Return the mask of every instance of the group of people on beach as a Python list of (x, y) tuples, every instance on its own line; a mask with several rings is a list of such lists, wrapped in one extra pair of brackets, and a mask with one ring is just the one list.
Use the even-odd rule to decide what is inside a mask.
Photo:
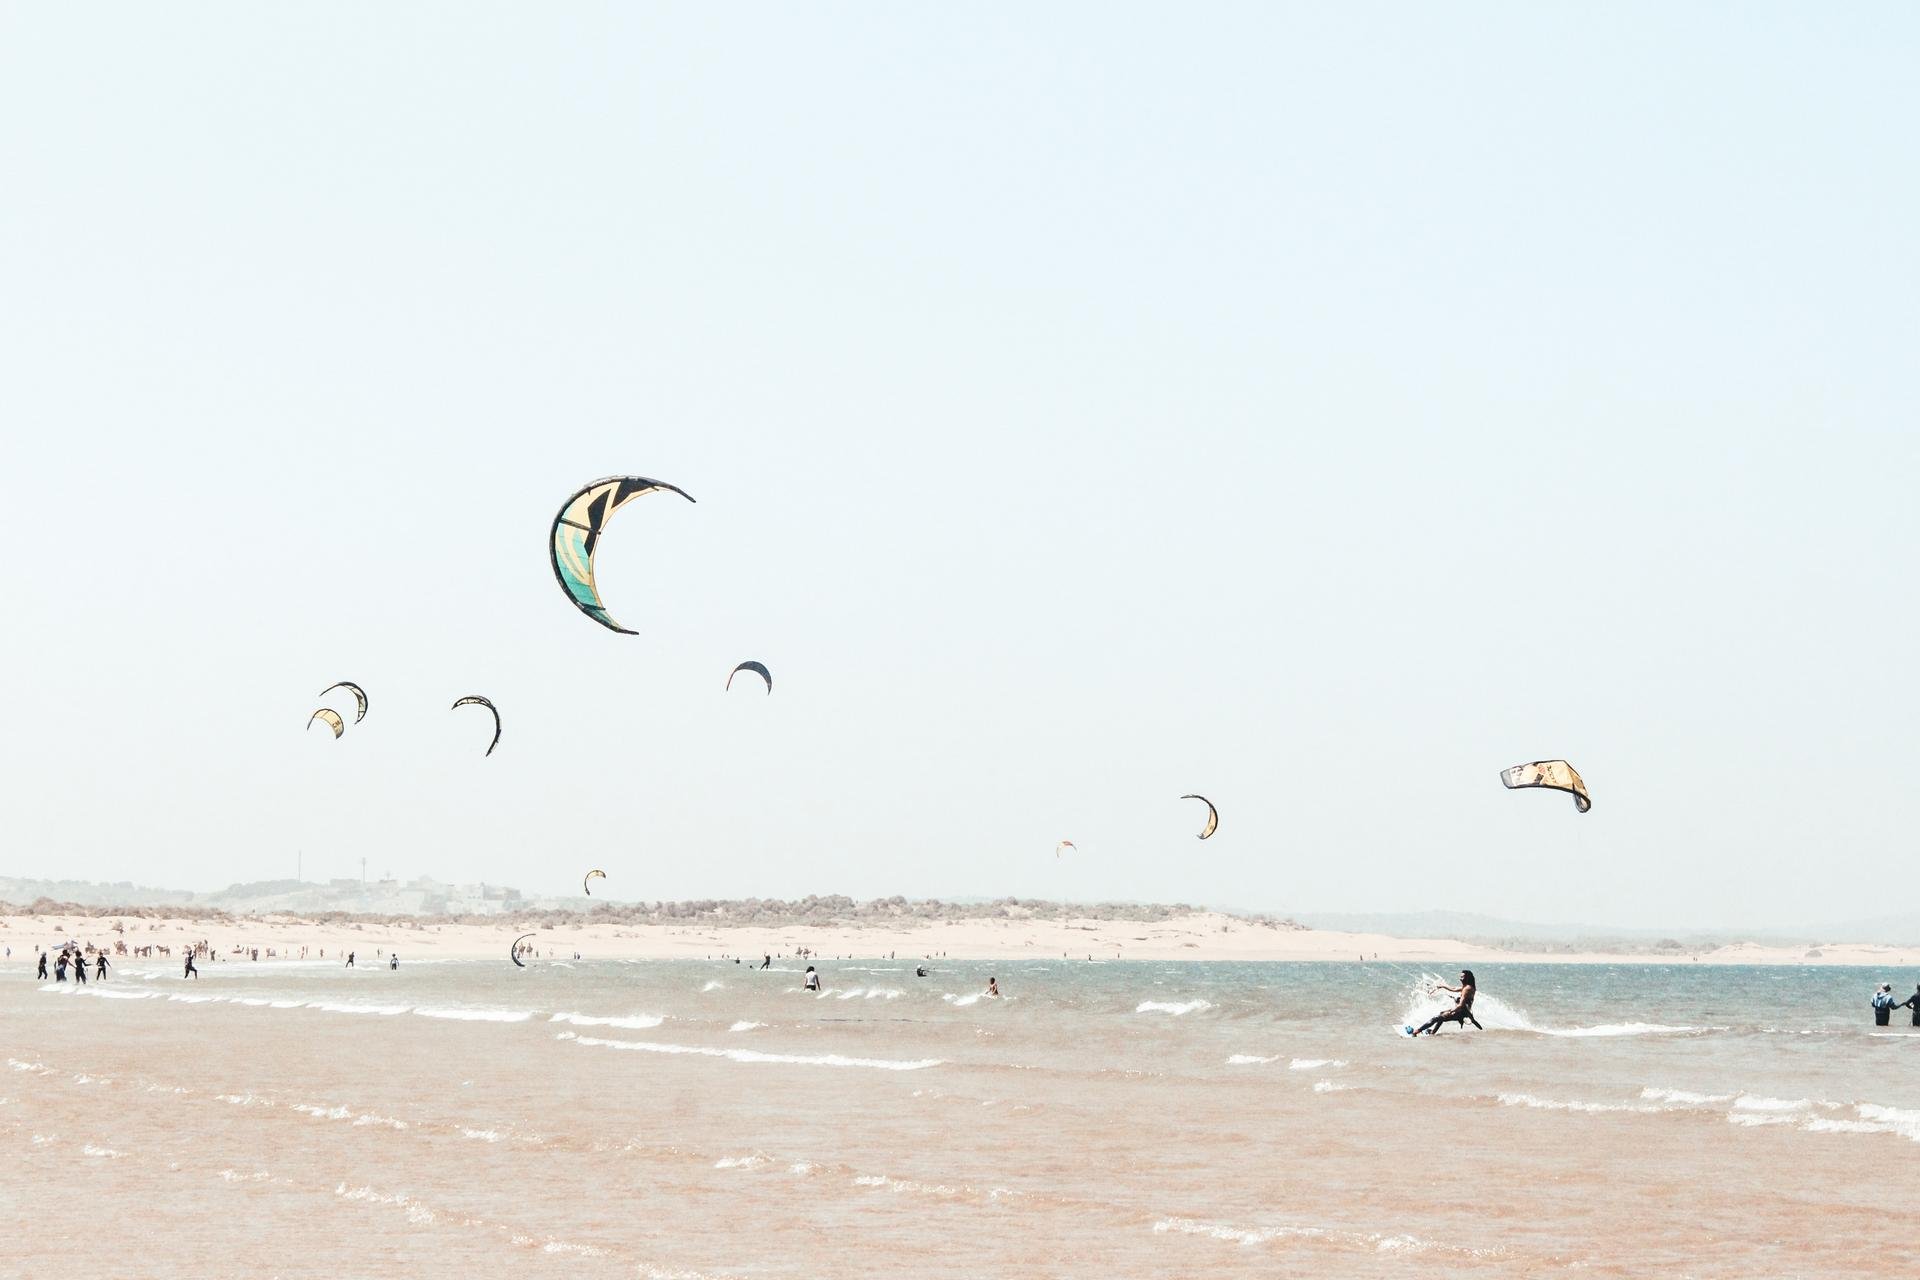
[(1909, 1007), (1912, 1011), (1912, 1025), (1920, 1028), (1920, 984), (1916, 984), (1914, 994), (1903, 1001), (1896, 1001), (1891, 983), (1883, 983), (1874, 994), (1871, 1004), (1874, 1014), (1875, 1026), (1889, 1026), (1893, 1010)]
[[(87, 958), (78, 945), (68, 942), (60, 950), (54, 963), (54, 981), (67, 982), (68, 971), (71, 966), (76, 981), (81, 984), (87, 983)], [(97, 951), (94, 958), (95, 966), (94, 975), (96, 979), (104, 979), (107, 971), (111, 967), (105, 951)], [(42, 950), (38, 958), (37, 978), (44, 981), (49, 975), (48, 953)]]

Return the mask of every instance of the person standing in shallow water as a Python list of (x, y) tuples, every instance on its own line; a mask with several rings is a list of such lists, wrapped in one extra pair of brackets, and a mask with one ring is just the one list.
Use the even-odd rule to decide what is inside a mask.
[(63, 948), (57, 957), (55, 963), (55, 982), (65, 982), (68, 962), (68, 952)]
[(110, 967), (107, 958), (106, 954), (103, 950), (97, 954), (95, 976), (96, 980), (103, 980), (106, 970)]
[(820, 991), (820, 978), (813, 965), (809, 965), (806, 970), (804, 985), (805, 990), (816, 993)]
[(199, 975), (195, 965), (193, 952), (191, 948), (186, 950), (183, 974), (183, 978), (191, 977), (197, 980)]
[(48, 978), (48, 959), (46, 951), (43, 949), (39, 955), (38, 964), (37, 979), (44, 980)]
[(1900, 1006), (1894, 1000), (1890, 983), (1883, 983), (1873, 996), (1871, 1004), (1874, 1014), (1875, 1026), (1889, 1026), (1892, 1009)]
[(1920, 1028), (1920, 984), (1916, 984), (1915, 993), (1906, 1000), (1893, 1007), (1896, 1008), (1909, 1008), (1912, 1012), (1912, 1025)]

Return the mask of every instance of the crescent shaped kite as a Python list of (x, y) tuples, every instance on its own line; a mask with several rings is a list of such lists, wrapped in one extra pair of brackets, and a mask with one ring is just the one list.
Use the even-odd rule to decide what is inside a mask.
[(1562, 791), (1573, 795), (1578, 813), (1584, 814), (1591, 809), (1591, 801), (1586, 786), (1577, 771), (1564, 759), (1529, 762), (1503, 770), (1500, 775), (1503, 785), (1509, 789), (1542, 788)]
[(604, 870), (594, 869), (589, 871), (583, 879), (583, 891), (587, 896), (591, 896), (591, 892), (587, 882), (596, 877), (605, 878)]
[(321, 708), (313, 713), (307, 725), (309, 730), (315, 721), (323, 722), (331, 728), (333, 736), (336, 740), (341, 737), (344, 729), (344, 724), (340, 716), (329, 708)]
[(1203, 829), (1196, 838), (1203, 840), (1207, 839), (1217, 830), (1218, 822), (1218, 815), (1217, 808), (1206, 797), (1196, 794), (1188, 794), (1181, 797), (1183, 799), (1192, 799), (1199, 800), (1209, 808), (1209, 816)]
[(1059, 858), (1063, 849), (1072, 849), (1077, 853), (1077, 847), (1072, 841), (1063, 839), (1059, 841), (1056, 846), (1055, 853), (1056, 858)]
[(613, 476), (594, 481), (571, 494), (554, 518), (550, 533), (550, 560), (557, 580), (577, 608), (607, 628), (623, 634), (637, 634), (611, 619), (601, 601), (595, 581), (593, 557), (600, 537), (613, 513), (630, 501), (660, 489), (674, 492), (693, 503), (693, 497), (670, 483), (640, 476)]
[(729, 675), (726, 682), (725, 688), (730, 690), (731, 681), (733, 677), (743, 671), (749, 671), (760, 675), (766, 683), (766, 691), (770, 696), (772, 684), (770, 672), (765, 665), (757, 661), (752, 660), (739, 663)]
[(483, 706), (493, 714), (495, 728), (492, 740), (485, 754), (489, 756), (501, 737), (501, 723), (498, 711), (488, 698), (477, 695), (470, 695), (458, 699), (450, 709), (456, 709), (461, 706), (471, 704)]
[(364, 690), (354, 682), (340, 681), (323, 690), (319, 696), (324, 698), (335, 689), (347, 689), (353, 694), (357, 706), (354, 723), (358, 724), (367, 714), (369, 703), (368, 697)]
[(537, 935), (530, 933), (515, 939), (510, 949), (510, 957), (517, 967), (527, 967), (519, 958), (520, 942)]

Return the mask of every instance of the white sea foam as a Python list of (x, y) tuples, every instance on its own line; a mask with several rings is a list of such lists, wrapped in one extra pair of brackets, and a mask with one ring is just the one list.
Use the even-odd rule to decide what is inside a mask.
[(1655, 1035), (1674, 1035), (1691, 1034), (1706, 1030), (1721, 1030), (1725, 1028), (1704, 1028), (1695, 1026), (1654, 1024), (1634, 1022), (1558, 1029), (1554, 1028), (1535, 1027), (1529, 1028), (1542, 1035), (1574, 1038)]
[(942, 996), (944, 1001), (957, 1007), (964, 1007), (973, 1005), (981, 1000), (985, 993), (974, 993), (966, 995), (960, 995), (952, 993), (947, 993)]
[(1136, 1008), (1135, 1013), (1163, 1013), (1175, 1016), (1182, 1016), (1189, 1013), (1214, 1008), (1213, 1003), (1204, 999), (1194, 999), (1184, 1002), (1169, 1002), (1147, 1001), (1141, 1002)]
[(1307, 1239), (1324, 1237), (1327, 1233), (1323, 1229), (1307, 1227), (1289, 1227), (1258, 1229), (1241, 1228), (1222, 1223), (1209, 1222), (1183, 1218), (1167, 1218), (1154, 1222), (1152, 1229), (1156, 1234), (1172, 1233), (1198, 1236), (1250, 1246), (1284, 1238)]
[(498, 1130), (490, 1128), (486, 1129), (476, 1129), (463, 1127), (460, 1131), (462, 1136), (471, 1140), (483, 1141), (491, 1144), (501, 1142), (505, 1136)]
[(710, 980), (701, 989), (703, 993), (724, 989), (724, 984), (717, 980)]
[(1733, 1099), (1733, 1107), (1738, 1111), (1772, 1113), (1805, 1112), (1812, 1110), (1816, 1103), (1810, 1099), (1783, 1099), (1751, 1094), (1740, 1094)]
[(1278, 1060), (1278, 1056), (1264, 1056), (1245, 1054), (1233, 1054), (1227, 1060), (1228, 1065), (1263, 1065), (1272, 1063)]
[(1523, 1093), (1503, 1093), (1496, 1096), (1501, 1105), (1524, 1107), (1533, 1109), (1585, 1113), (1655, 1113), (1663, 1109), (1656, 1106), (1638, 1104), (1549, 1099)]
[(733, 1169), (752, 1169), (771, 1162), (772, 1158), (762, 1153), (757, 1152), (746, 1156), (724, 1157), (715, 1162), (713, 1167), (720, 1170)]
[(549, 1019), (549, 1023), (564, 1023), (576, 1026), (604, 1026), (634, 1030), (645, 1030), (661, 1026), (665, 1019), (656, 1015), (642, 1015), (601, 1017), (571, 1012), (554, 1013)]
[(354, 1117), (353, 1124), (357, 1127), (377, 1126), (386, 1127), (400, 1131), (405, 1131), (410, 1127), (407, 1122), (393, 1118), (380, 1116), (369, 1113), (364, 1113)]
[(836, 1054), (806, 1055), (769, 1053), (761, 1051), (608, 1039), (577, 1035), (572, 1032), (559, 1032), (556, 1038), (584, 1045), (632, 1051), (704, 1056), (728, 1059), (737, 1063), (803, 1065), (864, 1068), (899, 1071), (916, 1070), (942, 1065), (942, 1059), (897, 1060), (849, 1057)]
[(211, 995), (195, 995), (175, 993), (167, 995), (167, 999), (171, 1002), (198, 1004), (221, 1001), (222, 997)]
[(1329, 1059), (1305, 1059), (1298, 1058), (1290, 1060), (1288, 1070), (1316, 1070), (1328, 1068), (1341, 1068), (1348, 1065), (1345, 1060)]
[(411, 1010), (416, 1016), (450, 1020), (507, 1023), (527, 1022), (532, 1016), (532, 1012), (491, 1009), (427, 1008), (422, 1007)]
[(1905, 1109), (1867, 1103), (1856, 1105), (1856, 1113), (1865, 1121), (1881, 1126), (1881, 1131), (1897, 1134), (1920, 1143), (1920, 1109)]
[(729, 1030), (733, 1032), (742, 1032), (765, 1027), (765, 1023), (747, 1020), (741, 1020), (732, 1024)]
[(1353, 1086), (1329, 1080), (1316, 1081), (1313, 1087), (1315, 1093), (1327, 1093), (1350, 1090)]
[(1736, 1095), (1732, 1094), (1708, 1094), (1676, 1089), (1650, 1087), (1642, 1089), (1640, 1096), (1648, 1101), (1665, 1102), (1679, 1106), (1696, 1107), (1715, 1106), (1730, 1103)]
[(291, 1110), (317, 1118), (336, 1119), (349, 1119), (352, 1113), (344, 1106), (339, 1106), (328, 1108), (306, 1104), (293, 1104)]
[(355, 1015), (394, 1016), (408, 1012), (411, 1006), (405, 1005), (372, 1005), (323, 1001), (307, 1003), (305, 1007), (319, 1011)]
[(336, 1196), (346, 1200), (391, 1205), (403, 1208), (406, 1212), (409, 1222), (421, 1225), (433, 1224), (436, 1220), (436, 1215), (420, 1202), (404, 1194), (387, 1195), (376, 1192), (371, 1187), (365, 1186), (349, 1189), (343, 1181), (335, 1189)]
[(910, 1180), (896, 1179), (882, 1175), (864, 1175), (853, 1178), (853, 1185), (863, 1187), (882, 1188), (899, 1193), (907, 1193), (929, 1195), (941, 1198), (952, 1198), (961, 1194), (961, 1189), (950, 1185), (922, 1183)]
[(118, 1158), (125, 1154), (117, 1150), (97, 1146), (89, 1143), (83, 1146), (82, 1151), (84, 1155), (93, 1157)]

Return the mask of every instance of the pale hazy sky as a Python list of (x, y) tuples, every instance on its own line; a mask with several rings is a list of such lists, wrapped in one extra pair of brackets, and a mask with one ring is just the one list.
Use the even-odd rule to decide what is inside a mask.
[[(233, 880), (385, 870), (564, 892), (592, 864), (616, 897), (1001, 894), (1201, 901), (1279, 910), (1455, 908), (1550, 920), (1781, 926), (1904, 909), (1915, 843), (1920, 166), (1920, 10), (1911, 5), (73, 5), (0, 7), (0, 650), (10, 674), (0, 746), (0, 872), (213, 888)], [(599, 557), (604, 598), (637, 638), (603, 631), (570, 606), (547, 565), (547, 523), (572, 488), (609, 472), (661, 476), (699, 499), (645, 498), (616, 517)], [(1499, 768), (1545, 755), (1572, 759), (1596, 803), (1500, 788)], [(373, 712), (340, 741), (302, 729), (323, 685), (364, 683)], [(467, 692), (495, 699), (506, 734), (490, 760), (484, 714), (448, 705)], [(773, 668), (774, 696), (721, 681), (747, 657)], [(1218, 801), (1220, 834), (1200, 845), (1189, 790)]]

